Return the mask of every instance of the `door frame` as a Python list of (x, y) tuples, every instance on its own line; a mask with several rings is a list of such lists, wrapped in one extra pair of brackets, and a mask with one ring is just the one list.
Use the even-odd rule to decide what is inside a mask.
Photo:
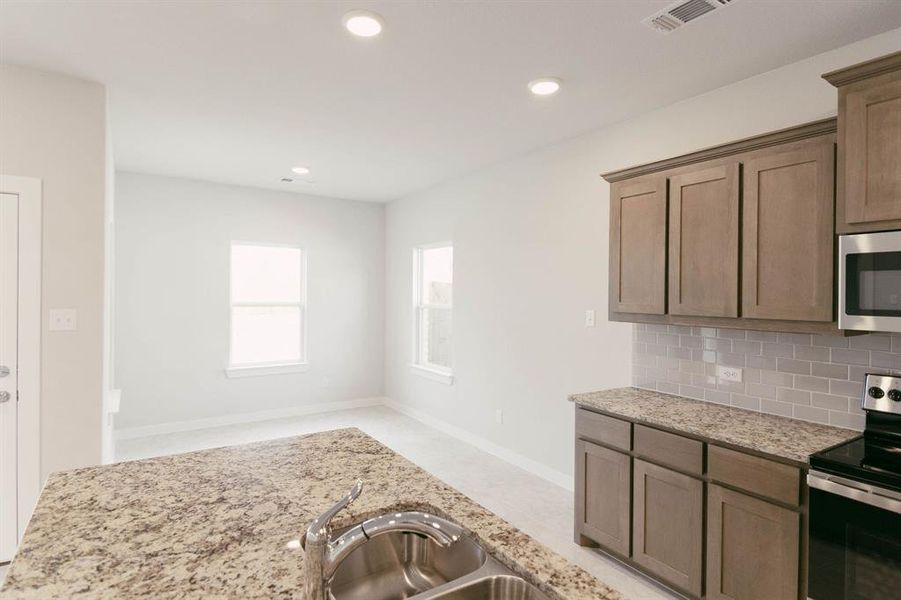
[(42, 181), (36, 178), (5, 175), (0, 175), (0, 192), (18, 195), (18, 241), (19, 280), (18, 285), (18, 353), (17, 462), (17, 537), (21, 538), (38, 498), (41, 487), (40, 450), (40, 416), (42, 308), (41, 302), (42, 198)]

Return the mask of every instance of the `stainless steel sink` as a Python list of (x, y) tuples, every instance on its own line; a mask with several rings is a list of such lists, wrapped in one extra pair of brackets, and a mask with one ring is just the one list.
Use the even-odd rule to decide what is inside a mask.
[(331, 584), (331, 595), (336, 600), (399, 600), (408, 598), (460, 578), (477, 570), (485, 564), (487, 556), (484, 550), (470, 538), (464, 537), (448, 548), (442, 548), (427, 538), (411, 533), (391, 533), (375, 537), (351, 553), (342, 563), (337, 570)]
[(449, 547), (442, 548), (427, 538), (411, 533), (390, 533), (375, 537), (352, 552), (339, 566), (330, 584), (330, 597), (334, 600), (404, 600), (412, 597), (418, 600), (551, 600), (543, 592), (511, 571), (491, 556), (474, 540), (465, 536)]
[(467, 535), (464, 528), (428, 509), (387, 513), (348, 527), (334, 536), (329, 524), (335, 515), (359, 497), (364, 486), (359, 479), (344, 496), (309, 524), (302, 542), (304, 553), (304, 596), (309, 600), (394, 600), (442, 598), (446, 600), (488, 599), (493, 600), (549, 600), (546, 595), (504, 566)]
[(495, 575), (472, 581), (463, 585), (451, 587), (446, 591), (430, 597), (435, 600), (547, 600), (547, 596), (534, 586), (519, 577), (510, 575)]

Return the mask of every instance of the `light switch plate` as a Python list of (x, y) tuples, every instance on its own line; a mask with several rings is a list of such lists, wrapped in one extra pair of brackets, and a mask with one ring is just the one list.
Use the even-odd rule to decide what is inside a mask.
[(741, 368), (718, 365), (716, 368), (716, 374), (718, 379), (722, 381), (742, 382), (743, 371)]
[(585, 311), (585, 327), (595, 327), (595, 310), (590, 309)]
[(77, 313), (76, 309), (51, 309), (49, 312), (49, 318), (48, 331), (77, 331)]

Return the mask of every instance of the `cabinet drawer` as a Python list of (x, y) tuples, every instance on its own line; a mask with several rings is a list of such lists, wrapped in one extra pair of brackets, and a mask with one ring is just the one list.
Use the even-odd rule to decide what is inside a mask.
[(674, 468), (692, 474), (701, 475), (703, 471), (703, 443), (689, 438), (636, 424), (634, 446), (636, 454), (656, 463)]
[(800, 470), (795, 467), (733, 450), (712, 445), (708, 445), (708, 474), (711, 480), (726, 484), (752, 493), (795, 506), (800, 504)]
[(593, 440), (628, 452), (631, 448), (631, 426), (629, 422), (592, 412), (578, 407), (576, 414), (576, 437)]

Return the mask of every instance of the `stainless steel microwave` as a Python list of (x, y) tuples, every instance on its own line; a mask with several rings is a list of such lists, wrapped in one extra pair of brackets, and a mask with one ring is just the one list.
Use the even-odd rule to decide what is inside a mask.
[(853, 330), (901, 332), (901, 231), (839, 236), (839, 328)]

